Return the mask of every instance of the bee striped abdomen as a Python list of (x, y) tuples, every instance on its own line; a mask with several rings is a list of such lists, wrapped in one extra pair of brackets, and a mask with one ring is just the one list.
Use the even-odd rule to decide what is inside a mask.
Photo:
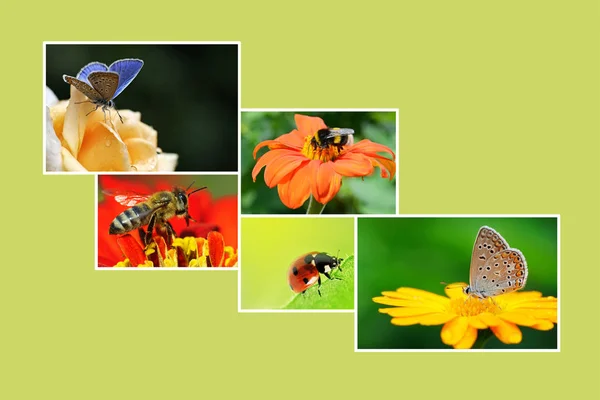
[(147, 224), (148, 220), (152, 213), (152, 209), (147, 203), (140, 203), (124, 211), (115, 218), (110, 225), (109, 234), (122, 234)]

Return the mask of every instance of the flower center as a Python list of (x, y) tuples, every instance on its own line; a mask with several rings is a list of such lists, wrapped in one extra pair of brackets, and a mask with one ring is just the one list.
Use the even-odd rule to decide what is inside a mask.
[(342, 153), (344, 147), (337, 145), (333, 145), (329, 144), (323, 145), (319, 144), (314, 138), (316, 134), (311, 136), (306, 136), (304, 145), (301, 153), (311, 160), (321, 160), (322, 162), (326, 162), (334, 160)]
[(491, 298), (481, 299), (470, 295), (467, 299), (463, 299), (459, 298), (451, 300), (451, 303), (450, 307), (453, 312), (461, 316), (472, 316), (487, 312), (494, 314), (500, 313), (501, 309)]

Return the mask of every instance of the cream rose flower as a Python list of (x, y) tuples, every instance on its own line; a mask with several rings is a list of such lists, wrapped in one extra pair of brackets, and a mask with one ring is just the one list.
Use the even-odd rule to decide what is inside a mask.
[(107, 112), (106, 117), (101, 108), (93, 111), (96, 106), (87, 101), (87, 97), (71, 86), (71, 98), (67, 101), (57, 101), (53, 93), (47, 88), (46, 167), (47, 171), (76, 171), (81, 172), (90, 171), (97, 172), (120, 171), (173, 171), (177, 163), (177, 154), (162, 153), (157, 146), (157, 132), (151, 127), (141, 122), (141, 113), (128, 110), (118, 110), (123, 118), (122, 123), (114, 109)]

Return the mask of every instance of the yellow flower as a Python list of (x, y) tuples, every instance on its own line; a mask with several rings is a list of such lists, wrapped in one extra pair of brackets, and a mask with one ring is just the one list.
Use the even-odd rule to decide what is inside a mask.
[(46, 144), (46, 167), (48, 171), (94, 171), (98, 172), (117, 171), (174, 171), (177, 160), (177, 154), (162, 153), (157, 146), (157, 132), (151, 127), (141, 122), (141, 113), (128, 110), (118, 110), (123, 118), (122, 123), (114, 109), (105, 115), (101, 108), (90, 113), (95, 108), (80, 91), (71, 86), (71, 98), (67, 101), (49, 101), (47, 111)]
[(441, 333), (442, 342), (457, 349), (467, 349), (472, 347), (475, 342), (479, 329), (490, 329), (500, 341), (506, 344), (519, 344), (523, 337), (518, 325), (525, 326), (539, 330), (551, 330), (557, 321), (557, 299), (553, 297), (542, 297), (541, 293), (536, 291), (514, 292), (490, 298), (482, 299), (464, 294), (463, 288), (467, 286), (464, 282), (446, 286), (445, 292), (448, 297), (413, 288), (400, 288), (393, 292), (383, 292), (383, 297), (376, 297), (372, 300), (377, 303), (392, 306), (394, 308), (383, 308), (378, 311), (392, 317), (392, 324), (402, 326), (418, 324), (425, 325), (437, 325), (444, 324)]

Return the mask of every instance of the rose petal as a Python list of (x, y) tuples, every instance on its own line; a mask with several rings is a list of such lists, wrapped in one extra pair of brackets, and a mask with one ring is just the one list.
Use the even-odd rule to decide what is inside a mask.
[(157, 169), (158, 159), (155, 145), (143, 138), (132, 138), (124, 140), (130, 158), (129, 162), (132, 170), (137, 171), (156, 171)]
[(62, 164), (62, 168), (64, 171), (68, 171), (81, 172), (88, 170), (78, 162), (73, 156), (67, 148), (61, 147)]
[(172, 153), (159, 153), (157, 156), (157, 167), (158, 171), (167, 171), (165, 172), (175, 171), (178, 161), (178, 154)]
[(117, 134), (108, 124), (102, 122), (94, 124), (86, 133), (85, 138), (82, 144), (78, 159), (83, 166), (90, 171), (130, 171), (129, 157), (127, 147)]
[(51, 117), (50, 116), (50, 110), (47, 106), (46, 109), (46, 171), (62, 171), (62, 166), (61, 149), (62, 147), (60, 141), (55, 133)]
[(96, 108), (96, 106), (88, 102), (88, 98), (72, 86), (71, 87), (71, 96), (66, 111), (64, 121), (64, 126), (62, 132), (62, 136), (68, 148), (75, 158), (79, 158), (79, 151), (83, 141), (86, 129), (88, 118), (88, 113)]

